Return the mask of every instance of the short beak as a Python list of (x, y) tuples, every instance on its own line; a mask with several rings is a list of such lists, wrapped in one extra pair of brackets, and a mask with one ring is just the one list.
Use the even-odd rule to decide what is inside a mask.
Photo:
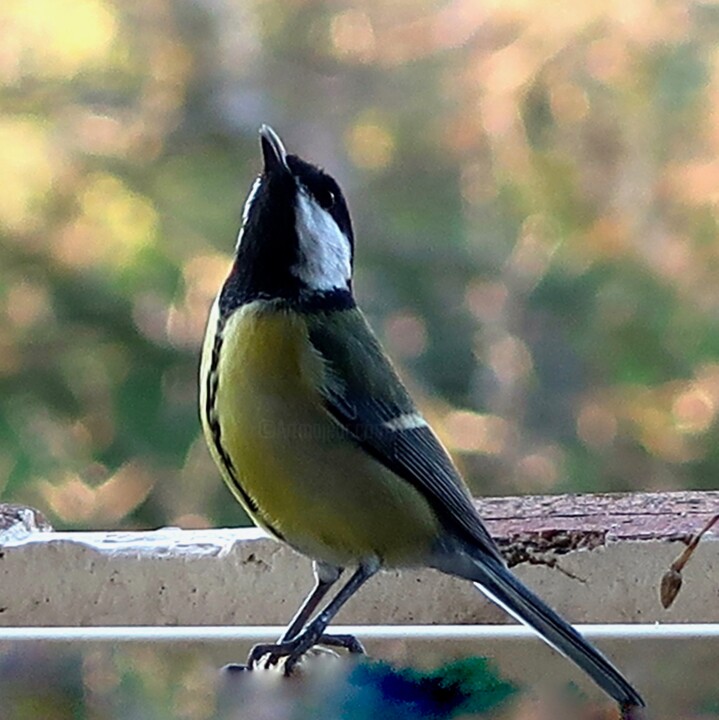
[(286, 158), (287, 154), (284, 146), (280, 138), (270, 126), (263, 124), (260, 129), (260, 136), (261, 146), (264, 163), (264, 170), (265, 174), (270, 174), (277, 171), (289, 171)]

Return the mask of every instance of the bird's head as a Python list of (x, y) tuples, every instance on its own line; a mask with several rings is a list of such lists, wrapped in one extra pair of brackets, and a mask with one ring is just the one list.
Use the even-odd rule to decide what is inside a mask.
[(279, 136), (266, 124), (259, 129), (264, 168), (253, 184), (243, 209), (243, 222), (238, 239), (233, 273), (242, 290), (245, 300), (255, 298), (301, 298), (351, 294), (351, 282), (354, 240), (350, 217), (345, 200), (337, 182), (321, 169), (287, 152)]

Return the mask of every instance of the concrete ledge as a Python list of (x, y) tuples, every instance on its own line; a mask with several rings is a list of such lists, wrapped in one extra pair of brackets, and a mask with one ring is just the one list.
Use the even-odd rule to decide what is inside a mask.
[[(44, 532), (15, 527), (0, 535), (0, 626), (199, 625), (285, 625), (311, 584), (310, 562), (253, 529), (187, 531), (171, 528), (142, 533)], [(658, 591), (661, 578), (688, 541), (719, 508), (719, 492), (596, 496), (569, 496), (484, 499), (478, 504), (487, 524), (520, 577), (573, 622), (610, 623), (663, 622), (719, 622), (719, 536), (707, 533), (684, 571), (684, 587), (669, 611), (660, 606)], [(339, 624), (448, 624), (508, 622), (503, 612), (483, 600), (471, 584), (428, 571), (387, 572), (370, 583), (339, 613)]]

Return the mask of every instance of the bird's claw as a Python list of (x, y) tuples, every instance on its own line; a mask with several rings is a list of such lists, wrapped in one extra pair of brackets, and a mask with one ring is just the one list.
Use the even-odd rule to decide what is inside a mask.
[(352, 635), (348, 634), (324, 634), (319, 639), (318, 644), (341, 648), (346, 650), (351, 654), (366, 654), (365, 648), (359, 639)]
[(270, 644), (262, 644), (256, 645), (252, 648), (248, 657), (247, 668), (251, 670), (260, 666), (260, 661), (264, 660), (263, 667), (267, 669), (278, 664), (281, 658), (285, 658), (283, 672), (284, 676), (290, 676), (303, 655), (314, 646), (319, 644), (346, 649), (351, 654), (364, 654), (365, 650), (362, 644), (355, 636), (347, 635), (320, 634), (313, 631), (311, 625), (307, 630), (291, 640)]

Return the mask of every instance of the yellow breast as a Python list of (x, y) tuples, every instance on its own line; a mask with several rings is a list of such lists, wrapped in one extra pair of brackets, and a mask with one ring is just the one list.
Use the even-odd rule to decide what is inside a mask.
[[(422, 561), (439, 534), (437, 519), (423, 495), (367, 454), (326, 412), (316, 388), (322, 386), (327, 367), (311, 346), (302, 316), (271, 309), (270, 304), (256, 302), (239, 309), (224, 324), (219, 352), (210, 326), (203, 355), (202, 378), (210, 375), (215, 352), (216, 391), (212, 399), (212, 383), (204, 381), (201, 396), (203, 422), (211, 449), (228, 485), (259, 524), (273, 531), (301, 551), (317, 559), (342, 565), (375, 555), (391, 565), (407, 565)], [(208, 413), (208, 399), (213, 406)]]

